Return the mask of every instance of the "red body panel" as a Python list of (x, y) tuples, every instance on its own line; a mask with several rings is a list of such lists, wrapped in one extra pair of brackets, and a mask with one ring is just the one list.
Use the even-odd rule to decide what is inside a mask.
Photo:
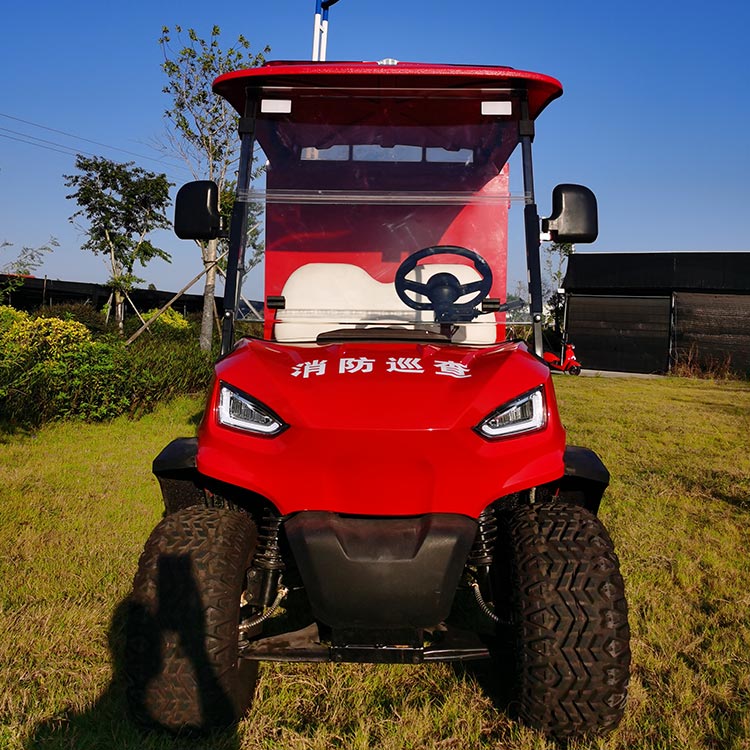
[[(269, 499), (283, 515), (304, 510), (391, 516), (431, 513), (461, 513), (475, 518), (491, 502), (505, 495), (562, 477), (565, 436), (559, 420), (549, 369), (516, 343), (482, 348), (372, 341), (329, 345), (290, 345), (243, 339), (233, 353), (217, 364), (217, 380), (200, 429), (198, 469), (202, 474), (255, 492)], [(231, 384), (274, 410), (290, 427), (276, 437), (261, 437), (219, 425), (215, 414), (220, 380)], [(484, 439), (473, 428), (499, 406), (544, 383), (548, 424), (537, 432), (496, 440)]]

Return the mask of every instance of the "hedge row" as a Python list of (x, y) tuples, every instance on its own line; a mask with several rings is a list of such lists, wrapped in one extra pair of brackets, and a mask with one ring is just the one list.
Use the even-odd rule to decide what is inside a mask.
[(200, 351), (196, 336), (187, 322), (177, 312), (155, 325), (153, 333), (144, 335), (127, 349), (122, 340), (97, 325), (93, 317), (88, 326), (68, 314), (68, 320), (50, 316), (46, 310), (34, 317), (0, 305), (0, 419), (12, 425), (29, 426), (56, 419), (106, 420), (122, 414), (137, 416), (172, 396), (204, 390), (211, 381), (213, 356)]

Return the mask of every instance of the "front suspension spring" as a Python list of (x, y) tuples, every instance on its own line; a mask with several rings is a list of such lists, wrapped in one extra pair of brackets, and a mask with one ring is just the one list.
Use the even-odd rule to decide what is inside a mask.
[(468, 563), (478, 567), (487, 568), (492, 564), (494, 552), (498, 531), (498, 523), (493, 506), (487, 506), (478, 517), (478, 528), (474, 543), (468, 558)]
[(284, 516), (276, 516), (267, 511), (258, 530), (258, 538), (256, 552), (253, 561), (253, 566), (266, 570), (283, 570), (284, 564), (279, 542), (279, 531), (284, 520)]
[(281, 573), (285, 567), (279, 541), (280, 529), (285, 517), (267, 512), (259, 526), (257, 545), (248, 575), (248, 593), (253, 592), (250, 599), (255, 599), (255, 603), (264, 606), (269, 606), (277, 594), (281, 577)]

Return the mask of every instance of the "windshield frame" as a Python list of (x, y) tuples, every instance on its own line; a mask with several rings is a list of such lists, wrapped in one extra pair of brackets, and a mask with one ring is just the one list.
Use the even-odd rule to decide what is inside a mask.
[[(460, 86), (470, 79), (459, 66), (425, 66), (413, 65), (407, 70), (402, 66), (399, 71), (400, 79), (394, 76), (388, 80), (399, 85), (407, 81), (412, 90), (421, 90), (424, 94), (422, 104), (429, 101), (429, 94), (440, 87), (434, 76), (429, 85), (424, 85), (427, 78), (422, 75), (428, 69), (431, 75), (438, 69), (456, 76), (456, 90), (449, 93), (455, 103), (490, 101), (482, 87), (491, 78), (502, 78), (513, 83), (501, 91), (513, 102), (510, 107), (496, 109), (512, 123), (513, 143), (503, 156), (505, 161), (519, 141), (522, 146), (527, 257), (529, 261), (532, 314), (536, 322), (541, 320), (541, 281), (538, 258), (539, 240), (538, 235), (539, 219), (534, 201), (531, 161), (531, 139), (533, 135), (533, 121), (530, 112), (535, 116), (553, 99), (561, 93), (560, 83), (548, 77), (507, 69), (493, 68), (471, 69), (470, 75), (475, 75), (477, 70), (487, 77), (479, 84), (476, 80), (465, 88)], [(240, 169), (237, 187), (240, 196), (251, 187), (251, 162), (250, 156), (257, 134), (258, 116), (262, 114), (264, 90), (269, 94), (269, 80), (279, 84), (284, 76), (276, 77), (285, 64), (280, 64), (271, 77), (267, 76), (269, 65), (263, 72), (244, 71), (219, 77), (213, 87), (239, 108), (238, 82), (250, 83), (249, 79), (257, 75), (252, 86), (244, 85), (244, 115), (239, 123), (242, 140)], [(247, 239), (247, 218), (239, 200), (233, 216), (230, 240), (230, 255), (225, 298), (225, 320), (222, 350), (231, 349), (233, 337), (233, 317), (239, 294), (239, 276), (244, 270), (244, 249)], [(312, 85), (313, 80), (302, 81), (313, 70), (301, 65), (292, 72), (297, 80), (288, 80), (276, 88), (276, 95), (299, 86)], [(352, 90), (350, 72), (334, 65), (340, 90)], [(284, 98), (277, 95), (276, 114), (284, 114)], [(364, 64), (347, 64), (362, 73)], [(500, 90), (496, 85), (492, 93), (496, 100)], [(328, 85), (333, 76), (324, 82), (329, 93), (333, 87)], [(320, 66), (313, 66), (316, 74), (324, 73)], [(371, 83), (376, 80), (365, 75), (361, 77)], [(535, 265), (531, 257), (535, 252), (537, 257)], [(291, 67), (283, 73), (290, 75)], [(376, 73), (382, 77), (383, 70)]]

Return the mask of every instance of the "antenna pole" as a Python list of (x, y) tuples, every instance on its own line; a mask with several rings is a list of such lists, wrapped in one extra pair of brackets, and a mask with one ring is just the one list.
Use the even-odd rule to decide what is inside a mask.
[(329, 10), (332, 5), (340, 0), (316, 0), (316, 7), (314, 23), (314, 34), (313, 41), (312, 60), (316, 62), (321, 62), (326, 60)]
[(322, 14), (322, 0), (316, 0), (316, 6), (314, 20), (313, 49), (312, 47), (312, 61), (319, 61), (320, 55), (321, 28), (322, 26), (321, 22)]
[(321, 26), (320, 49), (319, 61), (326, 61), (326, 56), (328, 32), (328, 28), (329, 4), (324, 2), (323, 5), (323, 10)]

